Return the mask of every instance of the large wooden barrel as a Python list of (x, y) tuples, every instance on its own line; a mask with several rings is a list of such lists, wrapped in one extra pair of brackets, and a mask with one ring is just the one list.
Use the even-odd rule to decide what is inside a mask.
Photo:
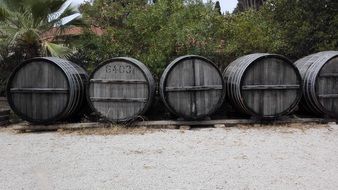
[(301, 74), (303, 81), (303, 97), (302, 102), (305, 108), (309, 111), (316, 114), (328, 116), (338, 118), (338, 51), (326, 51), (313, 54), (305, 57), (295, 62), (296, 67), (298, 68)]
[(186, 55), (188, 56), (183, 56), (176, 59), (169, 64), (162, 75), (160, 82), (160, 89), (159, 89), (162, 100), (168, 109), (175, 115), (188, 119), (200, 119), (210, 115), (216, 111), (221, 105), (224, 99), (224, 82), (221, 73), (215, 65), (209, 60), (203, 57), (194, 55)]
[(146, 66), (136, 59), (124, 57), (118, 57), (106, 61), (99, 65), (91, 75), (87, 96), (93, 110), (108, 120), (114, 122), (122, 122), (132, 120), (145, 113), (151, 104), (152, 103), (155, 91), (155, 82), (152, 75)]
[(12, 109), (17, 115), (23, 119), (33, 123), (50, 123), (68, 118), (77, 112), (82, 105), (85, 98), (85, 86), (88, 79), (87, 73), (79, 66), (69, 61), (53, 57), (42, 57), (40, 58), (35, 58), (25, 61), (16, 68), (9, 78), (7, 86), (7, 96), (9, 104)]
[(296, 107), (301, 97), (301, 77), (296, 67), (285, 57), (278, 55), (262, 53), (257, 53), (244, 56), (237, 59), (228, 65), (223, 74), (226, 85), (227, 96), (231, 103), (241, 112), (261, 119), (268, 118), (274, 118), (288, 114)]

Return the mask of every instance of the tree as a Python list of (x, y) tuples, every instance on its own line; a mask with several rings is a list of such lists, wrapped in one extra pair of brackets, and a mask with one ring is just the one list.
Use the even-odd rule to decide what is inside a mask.
[(280, 53), (284, 54), (289, 57), (295, 59), (308, 55), (315, 52), (326, 50), (338, 50), (338, 35), (337, 31), (338, 25), (338, 1), (334, 0), (325, 0), (321, 1), (313, 0), (270, 0), (261, 11), (266, 20), (270, 20), (272, 24), (282, 33), (281, 40), (285, 42), (285, 46)]
[(125, 56), (137, 58), (146, 64), (155, 74), (159, 75), (164, 69), (166, 64), (172, 59), (177, 56), (187, 54), (198, 54), (213, 57), (224, 56), (217, 51), (222, 43), (219, 39), (223, 34), (218, 33), (218, 27), (224, 18), (216, 12), (212, 3), (204, 4), (202, 0), (157, 0), (155, 4), (147, 4), (140, 0), (132, 0), (125, 6), (121, 6), (120, 2), (114, 2), (106, 0), (95, 0), (93, 5), (87, 4), (81, 7), (84, 20), (88, 23), (104, 29), (106, 31), (104, 35), (99, 37), (89, 33), (85, 34), (80, 40), (81, 48), (89, 60), (96, 65), (101, 61), (116, 56)]
[(265, 0), (238, 0), (237, 6), (234, 11), (235, 13), (238, 12), (247, 11), (245, 10), (252, 9), (257, 10), (267, 1)]
[(66, 0), (0, 0), (0, 46), (3, 48), (8, 49), (8, 53), (12, 54), (15, 53), (22, 54), (23, 58), (25, 59), (33, 57), (50, 55), (55, 56), (63, 56), (69, 52), (69, 49), (64, 45), (55, 43), (53, 38), (49, 38), (44, 34), (49, 33), (53, 34), (50, 36), (55, 36), (61, 33), (66, 28), (76, 23), (76, 21), (70, 22), (65, 25), (62, 24), (62, 18), (74, 14), (74, 13), (69, 4), (63, 12), (58, 15), (54, 14), (64, 4)]
[(215, 6), (215, 10), (221, 15), (222, 14), (221, 9), (221, 7), (219, 1), (216, 1)]
[(223, 23), (224, 32), (226, 43), (223, 51), (228, 57), (228, 63), (238, 57), (241, 56), (252, 53), (262, 52), (279, 53), (284, 46), (281, 35), (282, 35), (281, 31), (276, 28), (269, 20), (265, 19), (265, 15), (264, 15), (259, 11), (251, 10), (246, 11), (235, 14), (226, 15), (225, 19)]
[(338, 0), (326, 0), (319, 2), (315, 0), (269, 0), (263, 4), (264, 1), (242, 1), (246, 7), (255, 7), (260, 6), (258, 10), (250, 8), (244, 11), (233, 14), (227, 13), (221, 16), (215, 9), (215, 4), (209, 2), (205, 4), (202, 0), (159, 0), (154, 4), (149, 4), (142, 0), (122, 0), (118, 1), (106, 0), (95, 0), (93, 4), (87, 4), (82, 7), (83, 18), (89, 25), (93, 25), (104, 30), (104, 35), (96, 36), (89, 29), (79, 40), (79, 53), (77, 57), (83, 59), (88, 64), (90, 69), (94, 68), (101, 61), (116, 56), (125, 56), (137, 58), (146, 64), (158, 77), (169, 61), (178, 56), (186, 54), (198, 54), (210, 58), (218, 65), (223, 68), (237, 57), (256, 52), (266, 52), (284, 54), (290, 58), (295, 59), (314, 52), (324, 50), (335, 50), (338, 46), (338, 38), (336, 30), (338, 26), (338, 17), (337, 6)]

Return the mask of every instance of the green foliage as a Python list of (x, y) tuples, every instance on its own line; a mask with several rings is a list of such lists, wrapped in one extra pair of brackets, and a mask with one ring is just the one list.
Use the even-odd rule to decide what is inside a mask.
[(279, 30), (281, 34), (281, 39), (286, 45), (280, 50), (280, 54), (284, 54), (292, 58), (299, 58), (318, 51), (329, 50), (337, 50), (338, 46), (338, 35), (337, 31), (338, 25), (338, 0), (320, 0), (322, 1), (314, 0), (270, 0), (261, 11), (265, 16), (265, 20), (268, 20), (273, 26)]
[[(19, 49), (15, 50), (18, 51), (15, 53), (11, 52), (13, 51), (6, 48), (7, 47), (4, 47), (0, 48), (0, 96), (4, 96), (5, 94), (5, 88), (7, 80), (8, 77), (13, 70), (22, 60), (22, 56), (19, 51)], [(7, 56), (2, 56), (4, 55), (9, 55)]]
[(99, 61), (116, 56), (128, 56), (137, 58), (149, 66), (152, 71), (158, 75), (162, 72), (166, 64), (172, 59), (180, 55), (189, 54), (198, 54), (213, 58), (219, 59), (223, 57), (220, 51), (220, 47), (222, 35), (218, 32), (218, 27), (224, 18), (215, 11), (212, 4), (205, 4), (201, 1), (197, 0), (184, 1), (180, 0), (159, 0), (151, 6), (143, 1), (122, 1), (123, 3), (114, 1), (98, 0), (92, 5), (86, 4), (82, 8), (85, 21), (92, 25), (99, 27), (105, 30), (104, 36), (96, 36), (89, 33), (80, 38), (82, 49), (86, 49), (89, 61), (95, 65)]
[(259, 12), (252, 10), (247, 11), (232, 15), (228, 15), (225, 17), (224, 28), (227, 30), (224, 32), (227, 36), (227, 42), (225, 46), (224, 53), (229, 56), (233, 59), (236, 57), (251, 53), (260, 52), (264, 52), (277, 53), (285, 46), (283, 42), (280, 38), (281, 33), (272, 26), (269, 22), (265, 20), (263, 15)]
[(250, 9), (254, 10), (258, 10), (267, 0), (238, 0), (237, 6), (236, 7), (234, 11), (234, 13), (242, 12)]
[[(53, 44), (53, 39), (46, 37), (45, 34), (49, 32), (53, 37), (61, 33), (64, 28), (70, 25), (60, 25), (61, 19), (74, 13), (74, 12), (70, 7), (66, 7), (65, 11), (59, 15), (52, 17), (53, 13), (57, 11), (66, 0), (1, 0), (0, 9), (0, 47), (7, 47), (14, 52), (19, 48), (23, 58), (29, 58), (43, 55), (44, 56), (48, 55), (57, 56), (64, 56), (66, 52), (69, 52), (66, 46)], [(59, 28), (52, 31), (55, 26), (59, 26)], [(7, 54), (2, 56), (8, 56)]]
[(221, 9), (220, 2), (218, 1), (216, 1), (215, 6), (215, 10), (220, 14), (222, 14)]
[(205, 4), (199, 0), (159, 0), (154, 4), (149, 5), (142, 0), (136, 1), (127, 0), (119, 1), (96, 0), (93, 5), (88, 4), (82, 5), (83, 18), (88, 25), (99, 27), (105, 31), (104, 36), (97, 36), (89, 31), (79, 39), (79, 52), (75, 57), (83, 56), (91, 71), (100, 61), (116, 56), (127, 56), (136, 58), (144, 62), (158, 77), (169, 62), (174, 58), (181, 55), (190, 54), (196, 54), (208, 57), (218, 64), (219, 66), (223, 67), (238, 56), (254, 52), (277, 52), (285, 45), (283, 41), (279, 40), (281, 33), (273, 27), (261, 12), (251, 10), (237, 14), (230, 14), (222, 15), (215, 11), (214, 4), (210, 3)]

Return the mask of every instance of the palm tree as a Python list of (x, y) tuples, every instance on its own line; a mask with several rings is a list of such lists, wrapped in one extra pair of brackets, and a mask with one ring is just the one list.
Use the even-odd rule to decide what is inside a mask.
[[(71, 52), (70, 50), (65, 44), (57, 43), (56, 39), (50, 36), (57, 36), (63, 32), (65, 28), (79, 24), (77, 20), (63, 24), (62, 19), (75, 13), (70, 6), (70, 3), (65, 4), (66, 0), (0, 0), (0, 46), (9, 49), (9, 53), (20, 52), (25, 59), (38, 56), (55, 56), (62, 57)], [(53, 35), (45, 36), (48, 34), (53, 33)]]

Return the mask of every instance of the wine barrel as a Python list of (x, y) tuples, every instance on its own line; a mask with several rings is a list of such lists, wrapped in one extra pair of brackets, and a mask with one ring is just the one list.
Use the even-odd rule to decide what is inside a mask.
[(69, 61), (53, 57), (43, 57), (39, 58), (35, 58), (25, 61), (16, 68), (9, 78), (7, 85), (7, 96), (10, 107), (19, 117), (32, 123), (40, 123), (47, 124), (68, 118), (74, 115), (82, 105), (85, 99), (85, 84), (88, 79), (87, 73), (79, 66)]
[(99, 65), (90, 76), (90, 81), (88, 89), (87, 97), (93, 110), (106, 119), (113, 122), (122, 122), (132, 120), (145, 113), (151, 104), (152, 103), (155, 91), (155, 82), (152, 75), (146, 66), (136, 59), (124, 57), (118, 57), (106, 61)]
[(324, 51), (307, 56), (295, 62), (296, 66), (299, 70), (303, 80), (303, 96), (302, 101), (304, 106), (306, 110), (319, 115), (324, 115), (332, 117), (338, 118), (338, 51)]
[(296, 67), (286, 58), (280, 55), (261, 53), (256, 53), (240, 57), (228, 65), (223, 74), (226, 85), (227, 97), (237, 110), (249, 115), (262, 119), (275, 118), (288, 114), (295, 109), (301, 97), (301, 77)]
[(186, 55), (188, 56), (183, 56), (176, 59), (169, 64), (162, 75), (160, 82), (160, 89), (159, 89), (162, 100), (171, 113), (186, 119), (200, 119), (210, 115), (216, 111), (221, 105), (224, 99), (224, 84), (221, 72), (218, 69), (211, 61), (203, 57), (194, 55)]

